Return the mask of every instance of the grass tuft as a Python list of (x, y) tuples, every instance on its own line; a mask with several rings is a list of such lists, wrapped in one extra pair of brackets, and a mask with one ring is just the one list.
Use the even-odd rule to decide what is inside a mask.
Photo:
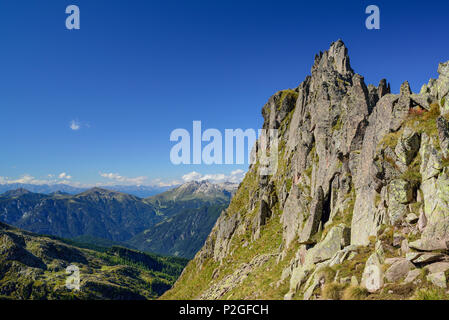
[(325, 284), (322, 290), (322, 295), (323, 299), (330, 300), (340, 300), (342, 297), (342, 291), (344, 290), (345, 286), (345, 285), (333, 282), (334, 283), (331, 283)]
[(345, 300), (362, 300), (366, 298), (369, 294), (369, 293), (365, 288), (358, 286), (348, 286), (343, 292), (342, 299)]

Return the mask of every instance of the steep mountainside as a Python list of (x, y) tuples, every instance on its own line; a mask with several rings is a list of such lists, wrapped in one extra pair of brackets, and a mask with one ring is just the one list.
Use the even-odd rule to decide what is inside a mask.
[(179, 206), (181, 203), (185, 207), (196, 207), (201, 201), (201, 205), (208, 202), (215, 204), (227, 204), (239, 185), (230, 183), (218, 184), (214, 184), (207, 181), (196, 182), (198, 181), (193, 181), (184, 184), (171, 190), (165, 192), (148, 198), (146, 200), (153, 205), (161, 207), (161, 210), (166, 210), (163, 212), (167, 212), (167, 208), (172, 204)]
[(449, 62), (438, 65), (439, 79), (430, 81), (418, 94), (412, 93), (406, 81), (401, 87), (400, 94), (392, 94), (386, 80), (382, 80), (378, 86), (366, 85), (363, 78), (352, 70), (346, 46), (338, 40), (327, 51), (316, 56), (311, 73), (296, 89), (281, 91), (272, 96), (262, 110), (264, 129), (279, 129), (279, 160), (277, 172), (269, 176), (261, 175), (259, 163), (252, 165), (226, 211), (221, 215), (202, 249), (189, 264), (173, 288), (163, 298), (238, 299), (272, 298), (277, 299), (407, 299), (448, 298), (446, 291), (449, 263)]
[(127, 244), (142, 251), (158, 253), (159, 254), (174, 256), (179, 256), (192, 259), (196, 253), (200, 250), (218, 218), (220, 214), (228, 205), (206, 205), (196, 208), (187, 208), (179, 210), (180, 212), (132, 238)]
[[(77, 247), (72, 242), (45, 236), (41, 236), (20, 230), (0, 223), (0, 299), (115, 299), (120, 300), (129, 299), (136, 300), (156, 298), (170, 287), (181, 272), (186, 262), (182, 259), (161, 257), (119, 247), (114, 247), (110, 249), (94, 248), (88, 249)], [(66, 281), (70, 274), (66, 274), (66, 267), (73, 265), (79, 268), (80, 276), (80, 290), (69, 290), (66, 286)]]
[(232, 195), (235, 191), (238, 185), (229, 183), (223, 184), (214, 184), (204, 181), (202, 182), (192, 182), (184, 184), (174, 189), (153, 197), (147, 199), (158, 211), (158, 213), (168, 218), (162, 222), (154, 226), (134, 237), (127, 243), (140, 250), (162, 254), (192, 258), (201, 248), (220, 214), (228, 205)]

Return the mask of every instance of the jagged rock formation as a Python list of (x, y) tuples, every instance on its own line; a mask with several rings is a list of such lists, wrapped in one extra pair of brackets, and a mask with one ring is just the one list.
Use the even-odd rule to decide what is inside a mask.
[[(260, 175), (258, 163), (252, 165), (227, 210), (220, 217), (202, 249), (188, 266), (174, 288), (165, 294), (164, 298), (220, 298), (331, 299), (344, 298), (397, 299), (447, 296), (442, 287), (446, 287), (445, 272), (449, 270), (449, 166), (448, 158), (449, 134), (448, 117), (449, 63), (439, 64), (439, 80), (432, 80), (417, 94), (413, 94), (407, 81), (402, 85), (399, 94), (392, 94), (387, 80), (382, 80), (377, 87), (365, 84), (364, 78), (352, 70), (346, 45), (340, 40), (331, 45), (330, 50), (316, 55), (311, 74), (297, 88), (281, 91), (272, 96), (262, 110), (264, 129), (279, 129), (279, 161), (277, 173), (269, 176)], [(258, 257), (268, 257), (262, 264)]]

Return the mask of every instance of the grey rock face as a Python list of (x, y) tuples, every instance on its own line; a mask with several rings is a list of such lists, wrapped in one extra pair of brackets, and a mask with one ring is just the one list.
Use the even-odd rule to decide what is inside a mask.
[(404, 130), (401, 138), (395, 148), (395, 152), (398, 158), (403, 164), (408, 166), (412, 161), (415, 157), (420, 147), (420, 134), (407, 127)]
[(291, 243), (295, 238), (297, 234), (301, 229), (302, 224), (305, 212), (307, 212), (307, 203), (304, 198), (300, 194), (301, 192), (297, 186), (293, 186), (291, 191), (285, 203), (282, 217), (281, 221), (284, 227), (283, 236), (286, 248), (288, 248)]
[(381, 217), (377, 210), (375, 203), (376, 189), (379, 189), (379, 170), (376, 166), (374, 161), (378, 145), (381, 140), (392, 128), (394, 117), (393, 110), (393, 106), (397, 105), (398, 97), (393, 95), (385, 95), (377, 104), (368, 120), (369, 124), (366, 129), (361, 150), (360, 157), (354, 177), (354, 181), (356, 192), (356, 199), (354, 209), (351, 232), (351, 243), (358, 245), (367, 245), (369, 236), (376, 235), (378, 227), (381, 222)]
[(309, 217), (301, 233), (300, 238), (300, 242), (307, 243), (311, 241), (311, 237), (318, 232), (323, 212), (324, 195), (323, 190), (320, 186), (311, 206)]
[(404, 259), (394, 263), (386, 272), (385, 274), (385, 278), (390, 282), (395, 282), (406, 276), (409, 272), (411, 270), (415, 268), (413, 264), (409, 261), (405, 259)]
[(271, 214), (270, 208), (266, 200), (268, 199), (262, 199), (261, 201), (260, 199), (260, 204), (259, 209), (255, 217), (253, 225), (253, 231), (255, 238), (258, 238), (260, 233), (260, 227), (265, 225)]
[(449, 124), (447, 120), (443, 117), (439, 116), (436, 122), (438, 131), (440, 146), (442, 152), (445, 158), (448, 158), (449, 154)]

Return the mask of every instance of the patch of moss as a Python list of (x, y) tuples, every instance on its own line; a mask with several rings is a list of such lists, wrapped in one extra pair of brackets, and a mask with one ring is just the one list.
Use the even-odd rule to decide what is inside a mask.
[(341, 118), (342, 117), (338, 117), (338, 118), (336, 122), (333, 126), (332, 128), (332, 132), (338, 131), (342, 129), (343, 123), (343, 122)]
[(304, 173), (307, 177), (311, 178), (313, 169), (313, 166), (309, 166), (308, 169), (307, 167), (305, 171), (304, 169)]
[(402, 134), (402, 130), (400, 130), (398, 131), (389, 133), (384, 136), (379, 143), (379, 148), (384, 149), (385, 149), (388, 147), (389, 147), (394, 150)]
[(286, 181), (286, 184), (287, 192), (290, 192), (292, 185), (292, 178), (288, 178)]
[(291, 97), (296, 103), (296, 99), (297, 100), (299, 95), (296, 91), (291, 89), (287, 89), (282, 91), (281, 96), (277, 103), (276, 104), (277, 110), (279, 111), (284, 101), (287, 97)]

